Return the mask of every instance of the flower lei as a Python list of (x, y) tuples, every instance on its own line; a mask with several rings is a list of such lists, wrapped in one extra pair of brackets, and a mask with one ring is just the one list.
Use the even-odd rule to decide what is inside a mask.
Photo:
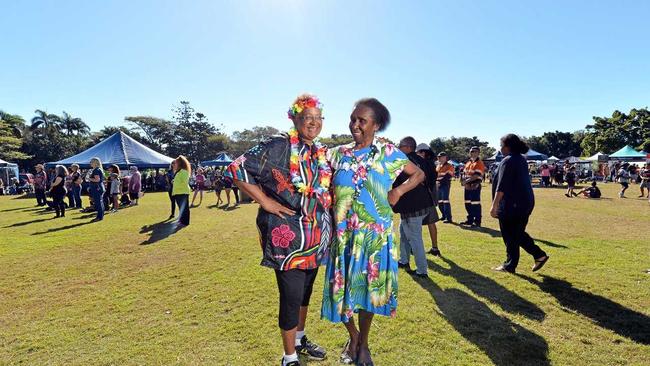
[(300, 162), (304, 159), (300, 154), (298, 130), (291, 128), (288, 133), (290, 140), (291, 147), (290, 164), (290, 174), (291, 182), (298, 191), (304, 195), (309, 195), (313, 193), (324, 196), (329, 196), (329, 189), (331, 181), (332, 171), (326, 156), (326, 148), (314, 140), (317, 150), (313, 157), (317, 159), (318, 165), (319, 186), (315, 188), (311, 185), (306, 184), (302, 179), (300, 172)]
[(359, 198), (365, 182), (371, 169), (375, 162), (375, 156), (379, 153), (379, 149), (374, 142), (369, 153), (356, 157), (354, 155), (353, 148), (350, 146), (345, 146), (341, 148), (344, 156), (351, 157), (352, 161), (341, 164), (340, 168), (343, 170), (353, 170), (354, 174), (353, 173), (352, 181), (355, 186), (355, 190), (353, 197), (355, 200)]

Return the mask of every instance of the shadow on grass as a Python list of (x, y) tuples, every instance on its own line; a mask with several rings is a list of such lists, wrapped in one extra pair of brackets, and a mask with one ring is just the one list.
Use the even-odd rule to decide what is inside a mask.
[[(452, 224), (464, 230), (478, 232), (490, 235), (491, 237), (500, 238), (502, 237), (501, 232), (498, 230), (487, 227), (479, 227), (479, 228), (460, 225), (456, 223)], [(568, 247), (564, 245), (558, 244), (544, 239), (532, 238), (537, 242), (541, 243), (547, 246), (557, 248), (568, 249)]]
[(22, 222), (18, 222), (4, 227), (5, 228), (16, 227), (25, 226), (30, 224), (42, 222), (51, 220), (55, 218), (53, 215), (52, 217), (39, 219), (31, 220)]
[(650, 317), (626, 307), (602, 296), (596, 295), (576, 288), (569, 282), (542, 274), (542, 281), (523, 275), (516, 275), (538, 286), (543, 291), (555, 297), (561, 305), (591, 319), (598, 325), (639, 343), (646, 345), (650, 344)]
[(34, 211), (42, 209), (42, 207), (17, 207), (19, 208), (14, 208), (10, 209), (0, 210), (0, 212), (7, 212), (23, 210), (26, 212), (29, 211)]
[(544, 338), (512, 321), (495, 313), (485, 304), (463, 291), (455, 288), (443, 290), (429, 278), (415, 280), (422, 287), (429, 292), (440, 310), (440, 315), (466, 339), (478, 347), (497, 366), (532, 365), (551, 365), (548, 356), (548, 345)]
[(80, 222), (82, 223), (78, 223), (60, 227), (52, 228), (49, 229), (44, 231), (32, 233), (31, 235), (38, 235), (49, 234), (55, 232), (62, 231), (89, 224), (92, 222)]
[(141, 228), (140, 233), (141, 234), (151, 233), (150, 234), (149, 238), (141, 243), (139, 245), (146, 245), (153, 244), (168, 237), (176, 232), (180, 229), (175, 221), (166, 220), (166, 221), (159, 222), (151, 225), (145, 225)]
[(444, 258), (441, 259), (451, 267), (448, 269), (443, 267), (428, 259), (428, 265), (430, 269), (441, 274), (452, 277), (468, 288), (477, 295), (499, 305), (505, 311), (514, 314), (518, 314), (534, 320), (541, 321), (545, 318), (545, 314), (543, 310), (533, 303), (511, 291), (494, 280), (461, 267), (451, 260)]

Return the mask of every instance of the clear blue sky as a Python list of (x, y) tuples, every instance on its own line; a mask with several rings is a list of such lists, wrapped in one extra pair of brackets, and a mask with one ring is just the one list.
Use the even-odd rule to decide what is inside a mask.
[(608, 115), (615, 109), (626, 110), (650, 105), (650, 52), (649, 1), (301, 1), (297, 0), (221, 1), (129, 1), (5, 1), (1, 3), (2, 27), (0, 34), (0, 109), (31, 118), (36, 107), (55, 114), (64, 110), (83, 119), (94, 129), (123, 123), (124, 115), (150, 115), (169, 118), (172, 105), (186, 99), (214, 123), (225, 125), (225, 133), (266, 123), (285, 130), (289, 125), (284, 112), (297, 93), (308, 90), (320, 96), (326, 107), (324, 134), (347, 133), (347, 121), (354, 100), (371, 95), (386, 103), (394, 118), (386, 136), (396, 139), (409, 134), (426, 143), (437, 136), (478, 136), (494, 144), (507, 131), (527, 135), (553, 130), (573, 131), (585, 127), (594, 115)]

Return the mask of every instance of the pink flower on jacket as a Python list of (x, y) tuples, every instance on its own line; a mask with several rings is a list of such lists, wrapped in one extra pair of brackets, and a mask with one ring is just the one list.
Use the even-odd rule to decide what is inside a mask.
[(291, 231), (288, 225), (284, 224), (278, 227), (274, 228), (271, 233), (272, 235), (272, 243), (274, 247), (288, 248), (291, 242), (297, 235)]
[(379, 263), (377, 262), (372, 262), (372, 259), (370, 259), (367, 264), (367, 273), (368, 283), (370, 283), (377, 279), (379, 276)]
[(378, 223), (372, 223), (367, 226), (376, 233), (378, 233), (380, 234), (384, 232), (384, 228), (382, 224)]
[(246, 157), (243, 155), (241, 155), (234, 160), (232, 164), (238, 167), (246, 161)]
[(358, 215), (355, 213), (353, 213), (349, 219), (348, 222), (347, 226), (349, 230), (355, 230), (360, 228), (361, 226), (360, 224)]

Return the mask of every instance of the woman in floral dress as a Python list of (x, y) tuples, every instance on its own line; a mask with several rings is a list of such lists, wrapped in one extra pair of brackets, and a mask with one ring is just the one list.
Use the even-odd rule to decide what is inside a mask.
[[(390, 121), (389, 111), (376, 98), (358, 100), (350, 117), (349, 127), (354, 139), (353, 143), (331, 150), (330, 157), (333, 172), (335, 237), (332, 242), (327, 266), (321, 317), (334, 322), (343, 322), (350, 335), (340, 360), (347, 364), (355, 362), (359, 365), (373, 365), (368, 345), (368, 337), (374, 313), (394, 317), (397, 305), (397, 248), (393, 246), (392, 231), (392, 207), (402, 195), (424, 181), (424, 173), (391, 143), (375, 137), (376, 132), (385, 130)], [(411, 177), (403, 184), (391, 190), (393, 182), (402, 170)], [(359, 317), (359, 330), (355, 324), (353, 316), (356, 312)]]

